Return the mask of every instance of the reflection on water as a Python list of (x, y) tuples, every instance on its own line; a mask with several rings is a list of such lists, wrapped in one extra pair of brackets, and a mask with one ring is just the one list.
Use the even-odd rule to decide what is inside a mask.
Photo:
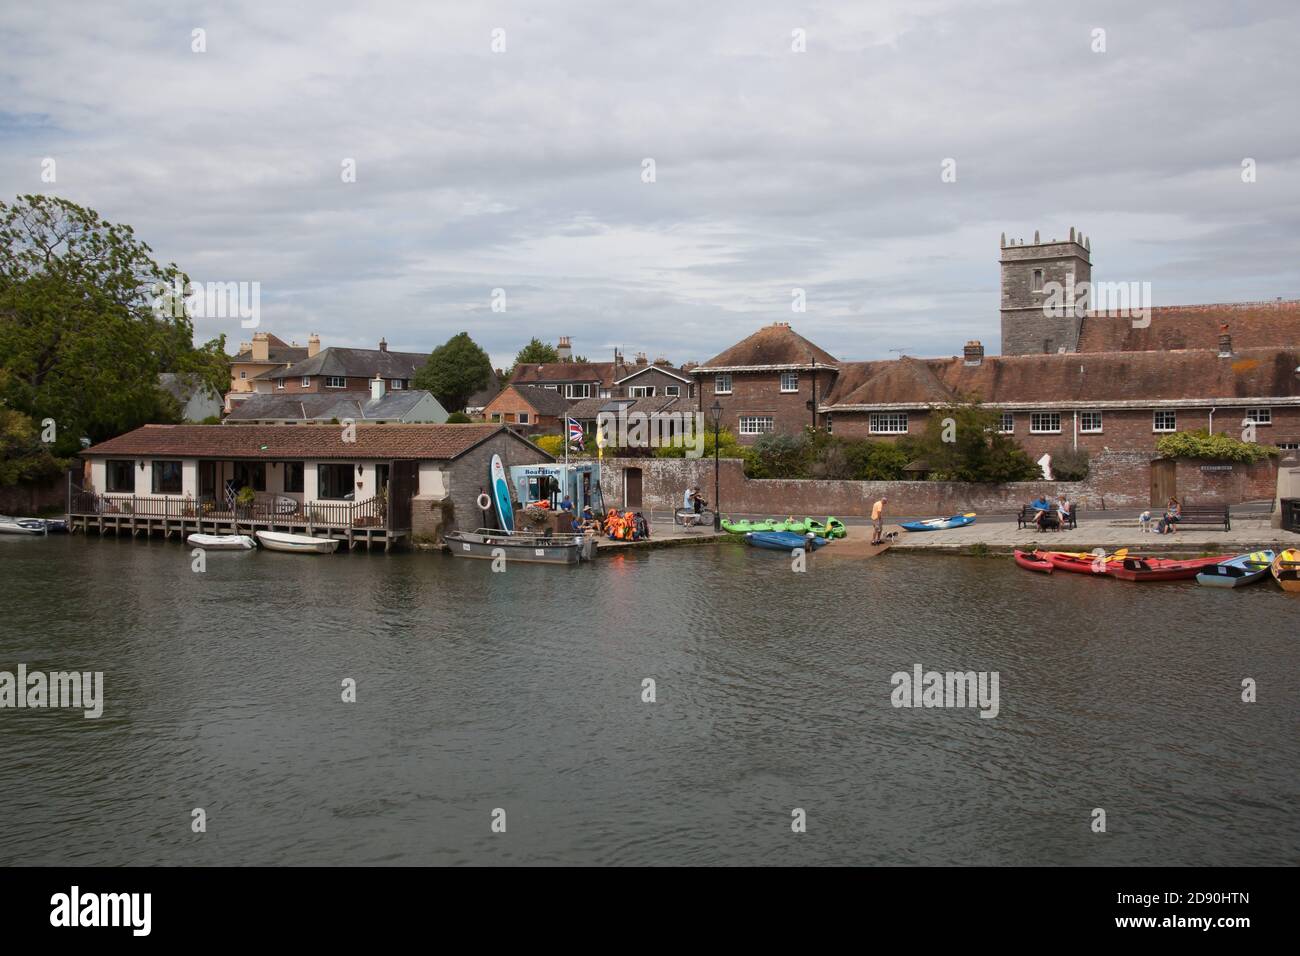
[[(172, 543), (74, 537), (0, 540), (0, 668), (104, 670), (107, 706), (97, 722), (70, 711), (0, 711), (0, 864), (768, 863), (1295, 864), (1300, 747), (1294, 694), (1300, 674), (1300, 601), (1267, 584), (1229, 593), (1183, 584), (1137, 586), (1076, 576), (1027, 574), (1006, 560), (888, 555), (868, 562), (812, 558), (808, 574), (792, 574), (783, 555), (715, 545), (604, 558), (593, 567), (511, 567), (507, 573), (433, 554), (313, 556), (209, 553), (205, 575), (191, 572), (188, 549)], [(891, 674), (921, 664), (925, 669), (998, 671), (1001, 713), (890, 707)], [(1259, 680), (1259, 703), (1240, 702), (1242, 678)], [(1107, 810), (1108, 834), (1089, 832), (1093, 807)], [(792, 808), (807, 810), (807, 833), (791, 833)], [(208, 832), (190, 832), (193, 808), (206, 809)], [(357, 703), (341, 702), (341, 681), (357, 680)], [(506, 809), (507, 833), (490, 832), (491, 812)], [(643, 679), (655, 680), (657, 702), (641, 702)]]

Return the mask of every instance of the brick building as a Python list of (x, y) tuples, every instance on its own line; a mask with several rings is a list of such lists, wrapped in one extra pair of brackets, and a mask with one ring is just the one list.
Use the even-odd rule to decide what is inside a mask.
[(625, 360), (621, 351), (616, 349), (611, 362), (577, 362), (572, 360), (570, 339), (562, 336), (559, 348), (560, 362), (523, 364), (516, 367), (511, 378), (511, 384), (542, 387), (558, 393), (567, 400), (574, 402), (591, 399), (666, 397), (694, 397), (694, 382), (688, 370), (673, 366), (666, 358), (660, 357), (651, 362), (644, 353), (638, 353), (630, 364)]
[(761, 329), (737, 344), (689, 371), (697, 382), (697, 408), (706, 413), (716, 399), (722, 409), (722, 426), (732, 430), (742, 442), (749, 443), (762, 434), (773, 432), (797, 432), (806, 426), (820, 424), (817, 409), (834, 383), (840, 363), (835, 357), (797, 333), (786, 323), (775, 323)]
[(313, 332), (306, 348), (293, 343), (287, 343), (269, 332), (259, 332), (254, 334), (251, 342), (240, 343), (238, 354), (230, 359), (231, 385), (224, 402), (225, 411), (229, 412), (236, 403), (256, 393), (255, 381), (264, 374), (288, 367), (292, 363), (301, 362), (317, 354), (320, 349), (320, 338)]
[(1064, 449), (1152, 454), (1162, 434), (1200, 429), (1240, 436), (1248, 420), (1259, 442), (1300, 449), (1300, 300), (1150, 308), (1148, 322), (1078, 308), (1058, 317), (1044, 313), (1053, 282), (1072, 289), (1091, 281), (1091, 240), (1072, 228), (1066, 241), (1002, 242), (1000, 310), (1004, 355), (987, 356), (980, 341), (968, 342), (959, 357), (858, 362), (840, 361), (781, 322), (767, 326), (691, 371), (699, 383), (697, 407), (705, 412), (715, 399), (723, 407), (723, 423), (747, 443), (768, 432), (794, 433), (811, 424), (843, 437), (890, 440), (923, 432), (932, 408), (974, 398), (1000, 412), (1003, 429), (1034, 457)]
[(530, 432), (558, 431), (571, 404), (559, 391), (540, 386), (515, 384), (511, 382), (485, 408), (484, 415), (489, 422), (523, 426)]

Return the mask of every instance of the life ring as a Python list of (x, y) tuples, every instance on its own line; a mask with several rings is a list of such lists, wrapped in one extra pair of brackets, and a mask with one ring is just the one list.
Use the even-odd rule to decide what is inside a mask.
[(489, 509), (491, 505), (491, 501), (489, 497), (486, 493), (480, 493), (477, 499), (477, 504), (480, 510), (484, 510), (485, 511)]

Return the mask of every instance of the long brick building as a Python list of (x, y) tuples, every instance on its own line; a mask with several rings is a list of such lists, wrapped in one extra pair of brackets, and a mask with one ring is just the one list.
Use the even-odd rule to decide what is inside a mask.
[(999, 411), (1002, 428), (1034, 456), (1066, 447), (1090, 451), (1153, 451), (1162, 434), (1205, 428), (1240, 436), (1244, 420), (1253, 423), (1258, 442), (1300, 449), (1300, 300), (1159, 307), (1140, 320), (1081, 309), (1058, 317), (1044, 307), (1054, 283), (1075, 287), (1091, 278), (1091, 242), (1072, 228), (1066, 242), (1002, 243), (1000, 309), (1004, 355), (987, 355), (980, 341), (967, 342), (960, 356), (923, 359), (905, 356), (888, 361), (844, 362), (781, 322), (765, 327), (691, 371), (698, 383), (696, 406), (703, 412), (717, 399), (726, 425), (747, 443), (769, 432), (794, 432), (811, 424), (841, 436), (887, 440), (922, 432), (933, 407), (975, 398)]

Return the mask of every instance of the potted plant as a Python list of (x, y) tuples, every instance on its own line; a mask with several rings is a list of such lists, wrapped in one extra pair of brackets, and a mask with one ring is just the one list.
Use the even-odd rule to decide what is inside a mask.
[(235, 501), (241, 516), (248, 517), (255, 499), (255, 492), (251, 486), (245, 486), (237, 493)]

